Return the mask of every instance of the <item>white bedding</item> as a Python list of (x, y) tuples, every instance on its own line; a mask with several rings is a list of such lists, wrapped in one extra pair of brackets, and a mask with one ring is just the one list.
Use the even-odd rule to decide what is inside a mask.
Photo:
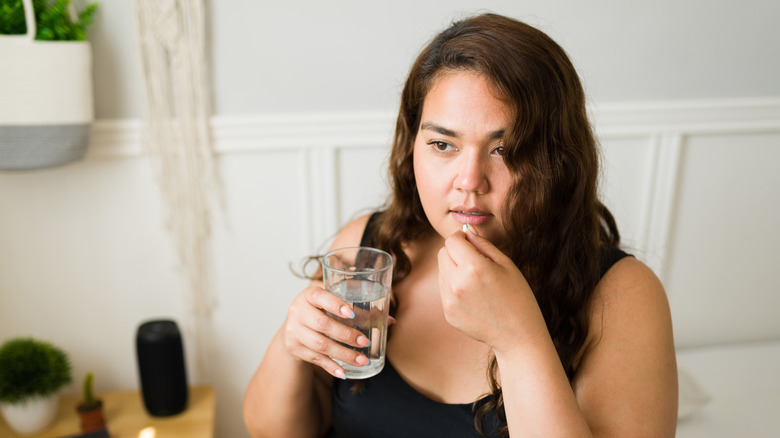
[[(686, 418), (678, 421), (677, 438), (750, 437), (780, 438), (780, 341), (678, 350), (678, 367), (692, 376), (709, 396), (710, 400)], [(681, 398), (687, 396), (681, 391)]]

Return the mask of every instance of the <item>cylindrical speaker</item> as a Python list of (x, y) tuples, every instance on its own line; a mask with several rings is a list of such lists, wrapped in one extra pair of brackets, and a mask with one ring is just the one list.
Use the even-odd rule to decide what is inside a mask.
[(155, 320), (142, 323), (138, 329), (136, 339), (136, 348), (142, 397), (147, 411), (153, 416), (171, 416), (181, 412), (187, 407), (188, 389), (184, 357), (184, 352), (181, 334), (175, 322), (170, 320)]

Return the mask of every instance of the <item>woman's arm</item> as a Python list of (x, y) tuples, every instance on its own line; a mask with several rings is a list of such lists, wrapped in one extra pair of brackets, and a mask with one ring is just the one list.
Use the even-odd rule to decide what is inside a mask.
[(674, 436), (676, 423), (677, 386), (676, 369), (669, 308), (663, 288), (649, 269), (632, 257), (619, 261), (600, 282), (594, 294), (589, 335), (574, 381), (570, 384), (565, 374), (536, 301), (524, 278), (511, 261), (487, 241), (478, 237), (457, 232), (449, 238), (439, 256), (440, 286), (447, 320), (468, 335), (492, 347), (497, 361), (509, 428), (512, 436), (611, 437)]
[(246, 391), (244, 403), (244, 418), (247, 429), (254, 438), (286, 436), (293, 437), (318, 437), (324, 435), (330, 425), (330, 389), (332, 382), (328, 374), (309, 363), (299, 360), (288, 353), (285, 346), (283, 328), (275, 335), (259, 367), (250, 382)]
[[(670, 311), (663, 287), (650, 269), (630, 256), (618, 262), (601, 281), (595, 293), (591, 312), (589, 339), (570, 387), (549, 336), (540, 336), (528, 345), (494, 351), (498, 362), (509, 425), (526, 432), (528, 425), (537, 425), (538, 436), (651, 437), (673, 437), (676, 431), (677, 409), (677, 372)], [(588, 430), (581, 429), (583, 418)], [(550, 432), (565, 432), (560, 436)]]
[(619, 261), (603, 278), (595, 292), (591, 313), (589, 342), (572, 383), (577, 399), (595, 436), (658, 437), (674, 437), (676, 429), (678, 406), (678, 379), (670, 309), (663, 286), (652, 271), (641, 262), (630, 256)]
[[(323, 289), (321, 282), (314, 281), (295, 298), (289, 308), (286, 320), (271, 342), (260, 365), (251, 380), (246, 391), (244, 403), (244, 421), (251, 435), (256, 438), (269, 437), (313, 438), (323, 436), (331, 426), (331, 390), (333, 377), (344, 377), (344, 370), (331, 357), (356, 365), (368, 360), (353, 350), (345, 347), (333, 339), (355, 346), (365, 346), (369, 342), (361, 332), (343, 325), (325, 313), (352, 312), (345, 302)], [(357, 245), (368, 218), (364, 216), (345, 226), (336, 237), (331, 248)]]

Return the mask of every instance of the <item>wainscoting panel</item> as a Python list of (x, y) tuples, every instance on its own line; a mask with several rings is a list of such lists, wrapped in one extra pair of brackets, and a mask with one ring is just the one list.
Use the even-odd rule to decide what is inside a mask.
[(649, 137), (627, 137), (602, 138), (602, 172), (600, 184), (600, 193), (602, 200), (614, 215), (620, 229), (622, 241), (629, 251), (638, 255), (646, 256), (647, 244), (646, 227), (650, 206), (648, 201), (652, 199), (652, 191), (657, 159)]
[(342, 195), (340, 201), (339, 222), (345, 223), (357, 216), (377, 209), (384, 205), (389, 195), (387, 169), (390, 148), (385, 144), (358, 148), (344, 148), (340, 151), (339, 172), (339, 191)]
[(665, 283), (669, 291), (678, 344), (692, 346), (710, 343), (722, 343), (780, 338), (780, 287), (777, 278), (780, 262), (780, 172), (776, 169), (780, 163), (780, 132), (770, 133), (748, 133), (691, 135), (687, 140), (680, 158), (681, 168), (669, 231)]

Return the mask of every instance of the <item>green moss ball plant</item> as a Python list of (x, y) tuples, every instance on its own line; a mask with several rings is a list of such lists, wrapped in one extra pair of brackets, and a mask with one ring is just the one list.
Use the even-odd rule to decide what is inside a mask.
[(6, 341), (0, 348), (0, 403), (13, 404), (21, 403), (33, 398), (52, 396), (72, 381), (71, 366), (67, 356), (63, 351), (48, 342), (29, 338), (17, 338)]

